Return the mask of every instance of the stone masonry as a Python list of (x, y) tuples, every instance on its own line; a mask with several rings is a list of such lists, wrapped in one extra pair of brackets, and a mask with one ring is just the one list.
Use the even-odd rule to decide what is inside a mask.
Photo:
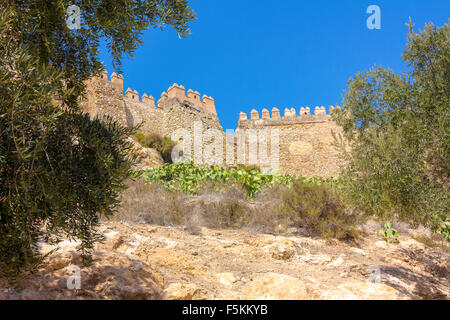
[[(273, 108), (271, 114), (267, 109), (263, 109), (260, 117), (258, 111), (252, 110), (249, 119), (245, 113), (240, 113), (236, 135), (225, 134), (216, 112), (214, 99), (206, 95), (200, 97), (200, 93), (189, 89), (186, 94), (184, 87), (175, 83), (167, 91), (162, 93), (160, 99), (155, 103), (153, 96), (144, 94), (140, 97), (138, 92), (129, 88), (124, 93), (123, 76), (112, 73), (109, 81), (107, 70), (99, 77), (95, 77), (88, 81), (86, 98), (82, 102), (82, 108), (93, 117), (97, 116), (101, 118), (108, 116), (124, 125), (131, 127), (141, 124), (140, 131), (145, 134), (157, 134), (170, 137), (178, 130), (183, 129), (195, 137), (194, 128), (200, 125), (202, 133), (219, 132), (218, 135), (212, 137), (212, 141), (220, 139), (219, 149), (223, 148), (223, 153), (213, 149), (215, 156), (195, 153), (193, 145), (191, 149), (191, 158), (196, 162), (221, 165), (252, 164), (250, 152), (262, 152), (261, 145), (272, 138), (272, 134), (277, 133), (279, 142), (279, 149), (276, 154), (281, 172), (301, 175), (307, 177), (316, 176), (327, 177), (339, 175), (339, 154), (332, 145), (333, 141), (332, 131), (339, 132), (338, 126), (331, 120), (324, 107), (316, 107), (312, 115), (308, 107), (300, 109), (298, 116), (295, 109), (286, 109), (282, 117), (278, 108)], [(260, 140), (256, 151), (250, 147), (249, 140), (252, 132), (263, 133), (268, 137)], [(201, 138), (200, 142), (206, 150), (211, 142), (211, 136), (207, 138)], [(274, 155), (271, 144), (267, 142), (267, 154)], [(260, 161), (255, 163), (264, 168), (269, 166), (268, 162)], [(229, 150), (227, 155), (227, 147), (232, 149), (231, 159)], [(335, 109), (331, 106), (330, 111)]]
[[(313, 115), (310, 111), (309, 107), (299, 109), (301, 110), (298, 116), (295, 109), (286, 109), (282, 118), (280, 112), (276, 107), (272, 109), (271, 116), (267, 109), (262, 110), (260, 119), (258, 111), (252, 110), (250, 120), (244, 112), (240, 114), (239, 119), (238, 128), (243, 130), (256, 129), (266, 129), (270, 132), (275, 129), (279, 129), (279, 157), (280, 167), (284, 173), (289, 173), (296, 174), (307, 177), (318, 176), (326, 178), (339, 175), (339, 166), (341, 162), (338, 151), (333, 146), (334, 139), (332, 134), (333, 130), (336, 133), (340, 132), (340, 128), (331, 120), (324, 107), (316, 107)], [(335, 107), (330, 106), (330, 110), (332, 113)]]

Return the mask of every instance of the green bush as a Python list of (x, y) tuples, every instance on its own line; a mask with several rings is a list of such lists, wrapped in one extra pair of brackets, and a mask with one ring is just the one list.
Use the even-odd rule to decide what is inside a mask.
[(437, 232), (437, 233), (441, 235), (443, 240), (446, 241), (448, 241), (450, 238), (450, 219), (444, 222), (438, 227)]
[(330, 187), (324, 184), (319, 185), (303, 182), (297, 179), (293, 184), (282, 193), (282, 201), (281, 210), (296, 227), (301, 227), (312, 233), (327, 238), (350, 239), (358, 237), (358, 232), (355, 225), (359, 222), (359, 215), (347, 207), (341, 199), (331, 191)]
[(146, 135), (140, 132), (134, 134), (134, 136), (142, 146), (155, 149), (159, 152), (165, 163), (173, 163), (172, 158), (172, 152), (173, 148), (178, 144), (173, 141), (168, 137), (162, 137), (158, 134), (154, 134)]
[[(359, 236), (355, 226), (361, 217), (349, 210), (335, 192), (339, 180), (315, 178), (297, 178), (287, 175), (262, 175), (257, 168), (229, 170), (217, 167), (202, 167), (189, 163), (179, 163), (169, 164), (139, 172), (137, 176), (143, 179), (148, 185), (144, 187), (140, 184), (127, 190), (124, 194), (123, 208), (119, 210), (121, 218), (131, 215), (126, 219), (143, 219), (146, 223), (171, 224), (184, 224), (190, 226), (205, 226), (215, 228), (249, 228), (265, 232), (281, 232), (291, 226), (304, 227), (312, 233), (325, 237), (332, 237), (342, 239), (351, 239)], [(135, 203), (136, 198), (145, 199), (139, 203)], [(181, 197), (180, 192), (190, 196)]]
[(257, 165), (250, 165), (238, 164), (236, 168), (237, 170), (241, 169), (245, 171), (250, 171), (254, 170), (259, 172), (260, 174), (261, 172), (261, 168)]
[(398, 236), (399, 238), (398, 232), (396, 229), (392, 228), (390, 220), (384, 224), (384, 229), (379, 231), (380, 234), (386, 242), (391, 243), (398, 243)]
[(406, 49), (403, 58), (410, 68), (409, 74), (395, 75), (392, 70), (375, 67), (369, 71), (359, 73), (349, 81), (343, 102), (342, 110), (333, 113), (333, 118), (342, 128), (343, 136), (337, 138), (347, 164), (344, 170), (345, 193), (360, 209), (385, 221), (399, 219), (416, 225), (421, 224), (445, 234), (445, 222), (449, 220), (450, 206), (449, 190), (450, 180), (450, 60), (450, 26), (446, 24), (440, 28), (429, 23), (421, 33), (415, 33), (411, 26)]
[(139, 143), (142, 146), (147, 148), (148, 146), (148, 142), (146, 141), (147, 137), (144, 133), (140, 132), (135, 132), (133, 135)]
[(155, 167), (147, 171), (143, 171), (138, 174), (149, 181), (158, 181), (163, 183), (171, 190), (180, 190), (189, 194), (196, 194), (206, 182), (212, 182), (218, 189), (236, 185), (241, 185), (247, 192), (249, 199), (252, 199), (256, 193), (275, 184), (287, 184), (291, 182), (293, 178), (289, 175), (267, 174), (262, 174), (259, 169), (253, 168), (249, 170), (241, 169), (234, 169), (228, 170), (224, 168), (216, 167), (202, 167), (189, 163), (179, 163), (175, 164), (165, 164), (160, 167)]
[(97, 119), (91, 120), (87, 114), (61, 107), (55, 99), (58, 95), (58, 86), (61, 74), (51, 67), (41, 65), (29, 52), (29, 48), (15, 42), (2, 34), (9, 25), (3, 19), (0, 24), (0, 275), (14, 277), (23, 271), (33, 269), (42, 259), (35, 244), (40, 240), (56, 241), (63, 236), (81, 240), (80, 250), (85, 263), (89, 261), (94, 242), (103, 239), (96, 229), (100, 215), (111, 215), (117, 202), (119, 193), (124, 187), (122, 182), (131, 172), (133, 162), (132, 145), (126, 141), (131, 131), (107, 119), (103, 122)]
[(85, 262), (89, 262), (89, 252), (94, 242), (103, 238), (95, 230), (100, 216), (111, 214), (117, 202), (118, 194), (123, 188), (123, 179), (131, 174), (130, 169), (133, 163), (132, 146), (126, 139), (133, 132), (107, 119), (100, 121), (80, 112), (79, 103), (85, 92), (86, 82), (93, 76), (100, 74), (103, 66), (98, 57), (99, 39), (105, 39), (112, 55), (114, 66), (118, 72), (123, 54), (133, 55), (138, 45), (142, 44), (142, 31), (157, 26), (164, 19), (164, 24), (173, 27), (181, 38), (189, 34), (188, 22), (195, 20), (195, 14), (189, 7), (187, 1), (145, 1), (87, 1), (82, 9), (81, 29), (75, 31), (68, 28), (66, 22), (68, 1), (53, 1), (46, 4), (37, 0), (1, 1), (0, 20), (0, 275), (14, 276), (35, 266), (41, 260), (36, 245), (38, 240), (54, 240), (60, 236), (81, 240), (81, 252)]

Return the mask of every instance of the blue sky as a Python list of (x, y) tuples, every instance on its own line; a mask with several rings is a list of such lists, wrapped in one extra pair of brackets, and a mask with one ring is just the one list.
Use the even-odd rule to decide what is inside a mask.
[[(440, 27), (450, 19), (450, 0), (373, 0), (369, 1), (353, 0), (191, 0), (190, 4), (197, 14), (197, 20), (190, 24), (192, 35), (180, 40), (173, 29), (145, 31), (144, 44), (137, 50), (134, 58), (123, 59), (124, 87), (154, 96), (157, 101), (162, 92), (175, 82), (204, 94), (214, 97), (219, 118), (224, 129), (236, 129), (239, 111), (249, 113), (253, 109), (260, 111), (264, 108), (278, 107), (283, 113), (285, 108), (315, 107), (340, 104), (348, 79), (359, 71), (366, 70), (375, 65), (392, 68), (397, 73), (408, 70), (401, 57), (405, 46), (407, 30), (405, 24), (411, 15), (416, 31), (423, 28), (425, 23), (432, 22)], [(369, 5), (378, 5), (381, 9), (381, 30), (370, 30), (365, 26), (369, 14), (365, 13)], [(101, 58), (110, 73), (114, 71), (108, 51), (102, 47)]]

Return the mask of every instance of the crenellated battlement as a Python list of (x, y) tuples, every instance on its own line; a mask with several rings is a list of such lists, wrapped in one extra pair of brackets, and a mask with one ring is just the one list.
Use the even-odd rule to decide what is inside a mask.
[[(312, 115), (310, 107), (301, 107), (297, 116), (296, 108), (285, 108), (283, 117), (278, 108), (273, 108), (271, 112), (267, 109), (264, 108), (261, 112), (261, 117), (257, 110), (253, 109), (250, 114), (250, 118), (248, 118), (247, 114), (243, 112), (240, 113), (239, 118), (238, 127), (243, 128), (252, 126), (262, 127), (266, 126), (287, 125), (301, 123), (313, 123), (330, 121), (330, 115), (323, 106), (317, 106)], [(341, 108), (338, 106), (330, 106), (329, 109), (331, 113), (337, 108)]]
[(110, 83), (111, 85), (117, 89), (122, 91), (123, 93), (123, 81), (124, 79), (122, 75), (121, 74), (117, 75), (114, 71), (111, 75), (111, 79), (109, 81), (108, 78), (108, 72), (105, 70), (103, 70), (99, 78), (102, 82), (106, 83)]
[[(160, 107), (168, 98), (176, 98), (182, 101), (188, 101), (198, 107), (216, 115), (215, 101), (212, 97), (205, 95), (201, 96), (199, 92), (189, 89), (186, 94), (184, 86), (175, 83), (168, 88), (167, 92), (163, 92), (155, 105), (155, 99), (152, 95), (148, 96), (145, 92), (140, 99), (138, 91), (128, 88), (125, 93), (126, 97), (137, 102), (141, 102), (147, 104), (152, 107)], [(111, 79), (108, 81), (108, 72), (104, 69), (98, 78), (101, 82), (108, 83), (121, 92), (124, 90), (123, 83), (124, 79), (122, 75), (117, 75), (114, 71), (111, 75)]]
[(215, 100), (211, 97), (206, 95), (201, 96), (199, 92), (191, 89), (188, 90), (186, 95), (185, 87), (176, 83), (175, 83), (170, 87), (168, 88), (167, 93), (165, 92), (161, 95), (161, 99), (173, 98), (177, 98), (182, 101), (188, 101), (195, 105), (204, 109), (212, 113), (216, 114), (215, 104)]
[[(236, 136), (224, 132), (216, 112), (214, 99), (191, 89), (186, 90), (184, 86), (175, 83), (162, 93), (158, 100), (144, 92), (141, 96), (138, 91), (128, 87), (124, 92), (124, 77), (113, 72), (108, 80), (108, 73), (105, 69), (100, 75), (87, 81), (86, 97), (81, 101), (83, 110), (90, 113), (92, 117), (102, 118), (107, 116), (130, 128), (139, 125), (139, 130), (144, 134), (157, 134), (161, 136), (172, 137), (173, 134), (181, 131), (190, 135), (194, 142), (190, 147), (194, 162), (209, 159), (221, 159), (236, 164), (254, 164), (256, 159), (261, 167), (267, 169), (269, 163), (265, 157), (266, 150), (275, 164), (285, 173), (293, 173), (306, 177), (316, 176), (327, 177), (338, 175), (341, 159), (334, 147), (333, 132), (339, 132), (340, 128), (331, 118), (327, 110), (331, 113), (338, 107), (331, 106), (326, 109), (325, 107), (278, 108), (253, 110), (248, 114), (243, 112), (239, 113), (238, 130)], [(220, 147), (212, 149), (211, 139), (203, 138), (213, 133)], [(231, 145), (232, 155), (221, 153), (222, 146), (226, 146), (224, 150), (229, 150), (228, 145)], [(196, 151), (200, 146), (206, 153), (202, 154)], [(270, 145), (265, 144), (270, 136)], [(254, 143), (257, 136), (256, 149)], [(178, 137), (173, 141), (180, 141)], [(200, 141), (194, 138), (201, 137)]]

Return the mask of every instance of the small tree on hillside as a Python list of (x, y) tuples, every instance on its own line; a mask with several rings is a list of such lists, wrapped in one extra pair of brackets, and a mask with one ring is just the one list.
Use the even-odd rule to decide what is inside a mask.
[(351, 198), (367, 212), (388, 219), (395, 217), (415, 223), (420, 223), (437, 228), (449, 219), (449, 205), (450, 123), (450, 26), (436, 27), (432, 24), (428, 24), (423, 31), (418, 34), (414, 32), (410, 23), (409, 40), (403, 57), (411, 69), (408, 74), (396, 75), (390, 70), (376, 67), (367, 72), (361, 72), (349, 81), (343, 102), (343, 109), (334, 114), (334, 118), (343, 129), (343, 135), (351, 147), (351, 151), (344, 153), (348, 164), (346, 171), (347, 191)]
[[(134, 156), (131, 145), (126, 138), (133, 132), (110, 120), (91, 119), (80, 111), (78, 103), (85, 90), (85, 80), (100, 73), (102, 66), (98, 60), (98, 45), (101, 38), (106, 40), (116, 66), (120, 66), (122, 54), (132, 55), (137, 46), (142, 43), (142, 32), (152, 26), (167, 25), (174, 27), (181, 36), (189, 34), (187, 23), (195, 18), (185, 0), (142, 0), (74, 1), (0, 0), (0, 275), (15, 276), (24, 270), (32, 269), (41, 260), (36, 245), (39, 240), (56, 240), (62, 235), (81, 241), (81, 252), (85, 262), (90, 262), (90, 252), (95, 242), (103, 238), (95, 230), (101, 215), (111, 215), (118, 199), (118, 194), (124, 187), (123, 180), (130, 175)], [(66, 24), (66, 10), (71, 3), (81, 8), (81, 29), (71, 31)]]

